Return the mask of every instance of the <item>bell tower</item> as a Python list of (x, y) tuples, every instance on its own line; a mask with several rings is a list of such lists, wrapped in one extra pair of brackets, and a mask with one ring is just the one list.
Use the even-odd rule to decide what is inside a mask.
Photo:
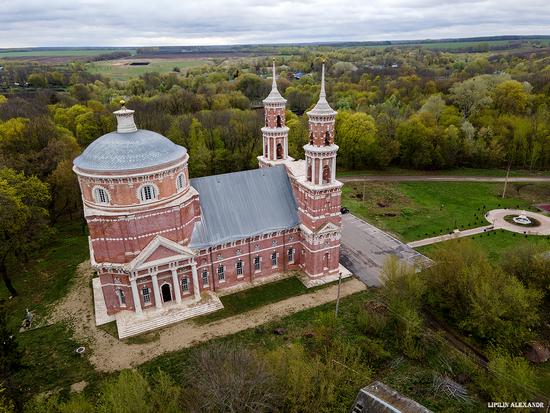
[(258, 159), (260, 167), (267, 167), (282, 164), (288, 161), (293, 161), (293, 158), (288, 156), (288, 135), (289, 129), (285, 124), (286, 99), (282, 97), (278, 90), (276, 80), (275, 62), (274, 59), (272, 69), (273, 73), (271, 93), (263, 100), (265, 115), (265, 125), (262, 129), (263, 141), (263, 154)]
[(339, 252), (341, 233), (341, 188), (343, 184), (335, 179), (336, 165), (336, 159), (338, 147), (335, 143), (335, 120), (337, 112), (332, 109), (326, 100), (325, 79), (325, 65), (323, 61), (321, 80), (321, 89), (318, 102), (311, 111), (307, 112), (309, 120), (309, 143), (304, 146), (305, 156), (305, 172), (303, 176), (297, 183), (297, 189), (300, 193), (297, 197), (303, 238), (304, 254), (304, 270), (310, 278), (327, 277), (337, 276), (339, 269)]

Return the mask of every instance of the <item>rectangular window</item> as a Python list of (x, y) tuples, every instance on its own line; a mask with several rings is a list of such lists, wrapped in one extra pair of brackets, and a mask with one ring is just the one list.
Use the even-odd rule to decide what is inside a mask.
[(243, 263), (240, 259), (236, 264), (236, 270), (237, 276), (242, 276), (243, 274)]
[(277, 257), (277, 253), (275, 252), (273, 252), (271, 256), (272, 266), (273, 267), (277, 267), (278, 262)]
[(289, 263), (293, 263), (294, 261), (294, 250), (293, 248), (289, 248), (288, 251), (288, 261)]
[(208, 272), (207, 270), (203, 270), (202, 273), (202, 280), (203, 286), (208, 286)]
[(150, 296), (150, 292), (148, 287), (144, 287), (143, 289), (142, 287), (142, 292), (144, 303), (150, 303), (151, 301)]
[(183, 277), (181, 283), (182, 281), (182, 289), (184, 292), (189, 291), (189, 284), (188, 279), (187, 277)]
[(254, 258), (254, 265), (255, 271), (259, 271), (261, 268), (261, 263), (259, 255)]
[(223, 281), (225, 280), (224, 267), (223, 265), (219, 265), (217, 270), (218, 276), (219, 281)]

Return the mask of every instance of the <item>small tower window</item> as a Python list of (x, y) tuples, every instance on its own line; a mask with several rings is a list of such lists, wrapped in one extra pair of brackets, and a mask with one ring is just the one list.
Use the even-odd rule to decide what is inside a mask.
[(307, 169), (307, 181), (312, 181), (312, 167), (310, 164)]
[(310, 137), (309, 143), (312, 145), (313, 145), (314, 138), (313, 137), (313, 132), (312, 134), (311, 132)]
[(281, 143), (278, 143), (276, 149), (276, 155), (277, 159), (282, 159), (283, 157), (283, 149)]
[(276, 122), (278, 128), (282, 127), (282, 120), (280, 115), (277, 115)]
[(98, 187), (93, 190), (93, 196), (96, 203), (104, 204), (108, 204), (109, 202), (109, 196), (107, 191), (103, 188)]
[(180, 191), (184, 188), (185, 178), (183, 173), (181, 173), (177, 176), (176, 181), (177, 190)]
[(324, 165), (323, 168), (322, 179), (323, 177), (323, 183), (329, 183), (331, 180), (331, 173), (330, 168), (328, 165)]
[(325, 146), (330, 146), (330, 132), (328, 131), (326, 131), (325, 138)]
[(139, 193), (141, 202), (149, 202), (155, 200), (157, 197), (157, 193), (156, 189), (153, 185), (149, 184), (148, 184), (141, 187)]

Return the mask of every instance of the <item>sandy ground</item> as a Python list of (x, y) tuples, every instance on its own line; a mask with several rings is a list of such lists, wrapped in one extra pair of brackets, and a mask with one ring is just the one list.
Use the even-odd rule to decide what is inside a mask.
[[(74, 326), (75, 339), (90, 349), (89, 359), (98, 371), (110, 372), (136, 366), (164, 353), (179, 350), (211, 339), (236, 333), (286, 316), (293, 313), (336, 300), (337, 289), (335, 285), (307, 294), (294, 297), (241, 314), (203, 325), (196, 325), (191, 321), (185, 321), (160, 330), (160, 339), (142, 344), (128, 344), (117, 339), (95, 326), (91, 285), (92, 272), (88, 260), (78, 266), (76, 279), (68, 295), (56, 305), (52, 313), (52, 322), (67, 320)], [(355, 278), (341, 284), (341, 296), (344, 297), (366, 289), (365, 284)]]

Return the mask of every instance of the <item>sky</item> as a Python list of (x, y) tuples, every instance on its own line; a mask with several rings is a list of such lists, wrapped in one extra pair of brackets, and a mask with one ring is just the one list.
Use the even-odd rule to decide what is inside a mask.
[(143, 46), (166, 45), (214, 45), (237, 44), (425, 39), (522, 34), (550, 34), (550, 0), (304, 0), (300, 1), (270, 0), (67, 0), (0, 0), (0, 47), (77, 46)]

